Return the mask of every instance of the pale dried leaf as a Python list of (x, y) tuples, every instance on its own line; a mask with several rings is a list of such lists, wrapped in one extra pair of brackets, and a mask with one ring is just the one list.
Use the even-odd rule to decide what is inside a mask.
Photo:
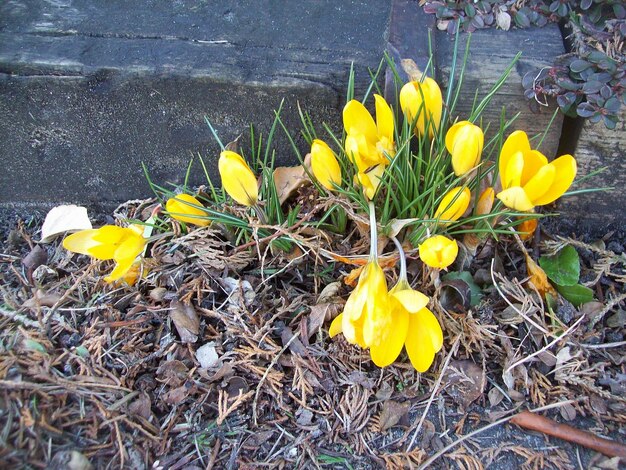
[(496, 12), (496, 23), (497, 27), (507, 32), (510, 28), (511, 22), (511, 16), (506, 12), (499, 9), (497, 9)]
[(411, 81), (419, 81), (424, 74), (417, 65), (414, 60), (410, 59), (401, 59), (401, 66), (402, 68), (408, 76)]
[(274, 182), (279, 200), (281, 205), (295, 193), (298, 189), (306, 184), (310, 183), (310, 180), (303, 166), (301, 165), (291, 167), (278, 167), (274, 170), (273, 175)]
[(493, 387), (488, 393), (488, 397), (491, 408), (496, 406), (503, 400), (504, 396), (504, 394), (497, 388)]
[(199, 332), (200, 322), (196, 311), (193, 306), (181, 302), (173, 299), (170, 305), (171, 310), (169, 315), (177, 330), (183, 343), (193, 343), (197, 341)]
[(337, 297), (342, 284), (338, 281), (334, 282), (330, 283), (324, 287), (319, 296), (317, 300), (317, 304), (322, 304), (331, 302), (333, 298)]
[(389, 231), (388, 237), (396, 237), (400, 232), (403, 228), (410, 224), (419, 220), (420, 219), (414, 218), (407, 219), (393, 219), (387, 227)]
[(71, 205), (60, 205), (51, 209), (46, 216), (41, 231), (41, 238), (40, 243), (49, 243), (58, 236), (66, 232), (73, 231), (84, 230), (93, 228), (88, 216), (86, 207)]

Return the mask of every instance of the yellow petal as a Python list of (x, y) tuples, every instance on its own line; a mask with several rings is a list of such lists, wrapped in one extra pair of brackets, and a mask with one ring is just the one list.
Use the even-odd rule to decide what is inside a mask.
[(117, 262), (116, 266), (110, 274), (110, 275), (104, 278), (105, 281), (110, 283), (118, 280), (124, 277), (132, 267), (135, 260), (131, 258), (127, 258)]
[(515, 152), (508, 160), (507, 166), (503, 168), (504, 171), (500, 173), (501, 184), (504, 189), (521, 186), (522, 173), (524, 168), (524, 155), (520, 152)]
[(128, 260), (134, 261), (141, 252), (143, 251), (146, 241), (143, 237), (135, 236), (128, 236), (122, 243), (118, 245), (115, 251), (113, 258), (118, 262)]
[(547, 165), (555, 168), (556, 175), (552, 184), (547, 192), (542, 195), (539, 199), (535, 200), (535, 205), (544, 205), (553, 202), (564, 194), (568, 190), (575, 178), (577, 171), (577, 163), (573, 156), (569, 155), (563, 155)]
[(426, 295), (416, 290), (408, 288), (396, 291), (393, 290), (389, 292), (402, 306), (406, 311), (413, 314), (419, 311), (428, 305), (429, 299)]
[(200, 226), (208, 226), (211, 222), (207, 219), (201, 217), (206, 217), (207, 213), (201, 209), (202, 204), (196, 197), (183, 193), (167, 200), (166, 210), (172, 218), (187, 223), (194, 224)]
[(385, 165), (377, 165), (364, 172), (360, 172), (357, 174), (357, 178), (363, 189), (365, 195), (369, 200), (373, 199), (382, 177), (385, 169)]
[(534, 205), (521, 187), (517, 186), (506, 189), (499, 193), (495, 196), (502, 201), (506, 206), (512, 209), (523, 212), (529, 211), (533, 209)]
[(531, 151), (524, 153), (524, 163), (519, 186), (525, 186), (532, 177), (543, 167), (548, 164), (547, 158), (540, 152), (536, 150), (531, 150)]
[(328, 190), (335, 190), (337, 186), (341, 186), (341, 169), (330, 147), (324, 142), (316, 138), (312, 143), (311, 150), (311, 165), (313, 173), (319, 182)]
[(440, 203), (434, 217), (440, 219), (441, 222), (445, 223), (454, 221), (459, 219), (467, 209), (470, 203), (471, 195), (469, 188), (465, 187), (455, 187), (446, 194)]
[(377, 335), (377, 341), (370, 346), (370, 355), (374, 363), (379, 367), (385, 367), (393, 363), (398, 357), (404, 345), (407, 333), (409, 322), (409, 313), (400, 305), (396, 304), (396, 308), (392, 308), (386, 313), (384, 322), (378, 322), (377, 326), (378, 330)]
[(507, 166), (509, 165), (509, 161), (515, 153), (519, 152), (523, 155), (531, 151), (530, 143), (526, 133), (522, 131), (515, 131), (505, 141), (501, 150), (499, 160), (499, 171), (504, 182), (506, 180), (503, 175), (505, 174)]
[[(63, 247), (69, 251), (82, 254), (89, 255), (89, 251), (101, 243), (94, 240), (94, 236), (98, 233), (98, 229), (87, 229), (68, 235), (63, 241)], [(114, 249), (108, 258), (101, 258), (104, 259), (112, 259)]]
[(435, 354), (440, 350), (443, 344), (443, 336), (441, 328), (438, 321), (431, 311), (425, 308), (417, 313), (409, 316), (409, 324), (405, 344), (408, 356), (414, 368), (419, 372), (425, 372), (431, 365), (434, 359)]
[(394, 137), (394, 122), (393, 113), (390, 107), (383, 97), (377, 94), (374, 95), (375, 101), (377, 130), (378, 134), (378, 140), (385, 138), (388, 143), (386, 146), (393, 145)]
[(336, 317), (335, 317), (331, 323), (329, 330), (329, 334), (330, 338), (332, 338), (338, 334), (342, 333), (342, 329), (343, 313), (341, 313)]
[(361, 134), (369, 141), (373, 143), (377, 140), (378, 131), (374, 120), (369, 112), (364, 106), (363, 104), (356, 100), (352, 100), (346, 104), (343, 111), (343, 121), (345, 130), (348, 135), (355, 134)]
[(94, 235), (93, 239), (98, 242), (110, 244), (116, 244), (120, 242), (123, 238), (127, 236), (128, 228), (121, 227), (113, 225), (106, 225), (99, 228)]
[(441, 235), (435, 235), (425, 240), (419, 247), (419, 251), (420, 259), (427, 265), (433, 268), (440, 269), (445, 269), (454, 262), (458, 254), (458, 245), (456, 241)]
[(530, 200), (536, 205), (536, 201), (540, 199), (550, 188), (555, 178), (556, 170), (553, 166), (545, 165), (523, 186), (524, 191)]
[(243, 205), (250, 206), (257, 204), (258, 194), (258, 190), (256, 178), (243, 158), (235, 152), (224, 150), (220, 155), (218, 167), (224, 189), (235, 201)]

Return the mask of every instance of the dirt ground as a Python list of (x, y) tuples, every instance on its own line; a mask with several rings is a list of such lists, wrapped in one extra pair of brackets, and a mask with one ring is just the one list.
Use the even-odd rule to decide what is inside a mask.
[[(59, 243), (37, 244), (42, 214), (4, 211), (0, 263), (0, 468), (142, 469), (263, 468), (459, 468), (466, 469), (619, 468), (618, 460), (541, 433), (526, 431), (505, 421), (520, 411), (530, 409), (564, 424), (622, 442), (626, 441), (625, 274), (624, 233), (612, 232), (602, 241), (579, 236), (565, 240), (576, 248), (582, 259), (582, 281), (594, 289), (596, 302), (577, 308), (563, 300), (552, 315), (527, 284), (526, 265), (518, 244), (509, 239), (485, 243), (466, 269), (483, 294), (479, 306), (468, 308), (459, 301), (441, 299), (443, 284), (425, 273), (418, 262), (410, 259), (409, 270), (413, 286), (440, 300), (430, 305), (444, 327), (444, 346), (427, 374), (416, 373), (405, 356), (385, 370), (372, 365), (367, 352), (328, 335), (329, 320), (340, 312), (350, 290), (341, 280), (353, 267), (323, 258), (306, 249), (290, 254), (235, 249), (215, 228), (201, 228), (149, 246), (148, 273), (134, 288), (111, 286), (102, 281), (111, 264), (66, 252)], [(528, 246), (534, 256), (546, 248), (545, 242), (564, 243), (554, 232), (545, 231)], [(336, 252), (347, 255), (347, 236), (328, 241)], [(110, 216), (98, 216), (94, 225), (114, 221)], [(130, 206), (124, 214), (132, 217), (139, 208)]]

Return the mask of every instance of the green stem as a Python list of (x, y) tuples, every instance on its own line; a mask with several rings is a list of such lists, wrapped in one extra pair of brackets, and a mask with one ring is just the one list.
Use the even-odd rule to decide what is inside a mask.
[(374, 203), (371, 201), (369, 201), (368, 206), (369, 206), (370, 234), (370, 261), (374, 261), (377, 260), (377, 229)]

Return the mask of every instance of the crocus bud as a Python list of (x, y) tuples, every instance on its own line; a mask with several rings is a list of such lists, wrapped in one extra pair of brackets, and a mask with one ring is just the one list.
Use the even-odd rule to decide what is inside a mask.
[(187, 223), (194, 224), (200, 226), (207, 226), (211, 223), (206, 217), (206, 212), (200, 208), (202, 205), (198, 199), (188, 194), (182, 193), (168, 200), (166, 204), (166, 209), (172, 218)]
[(436, 81), (431, 78), (427, 77), (421, 82), (415, 80), (404, 85), (400, 92), (400, 104), (403, 112), (411, 124), (415, 120), (415, 135), (424, 135), (427, 125), (430, 138), (433, 138), (434, 133), (439, 127), (442, 114), (443, 104), (442, 93)]
[(455, 187), (446, 194), (439, 205), (434, 217), (440, 219), (440, 223), (449, 223), (457, 220), (462, 216), (469, 206), (471, 195), (469, 188), (465, 187)]
[(463, 176), (477, 166), (480, 161), (484, 142), (484, 135), (482, 129), (466, 120), (455, 124), (448, 131), (445, 138), (446, 147), (452, 158), (452, 166), (456, 176)]
[(433, 268), (444, 269), (453, 263), (457, 256), (458, 252), (458, 245), (456, 241), (441, 235), (436, 235), (425, 240), (419, 247), (419, 251), (420, 259), (427, 265)]
[(322, 140), (316, 139), (312, 142), (311, 151), (311, 167), (314, 175), (321, 185), (331, 191), (336, 189), (336, 186), (341, 186), (341, 169), (330, 147)]
[(226, 192), (237, 202), (246, 206), (252, 206), (256, 205), (258, 198), (258, 194), (257, 179), (243, 158), (238, 154), (232, 151), (226, 150), (221, 152), (218, 165), (223, 187)]

